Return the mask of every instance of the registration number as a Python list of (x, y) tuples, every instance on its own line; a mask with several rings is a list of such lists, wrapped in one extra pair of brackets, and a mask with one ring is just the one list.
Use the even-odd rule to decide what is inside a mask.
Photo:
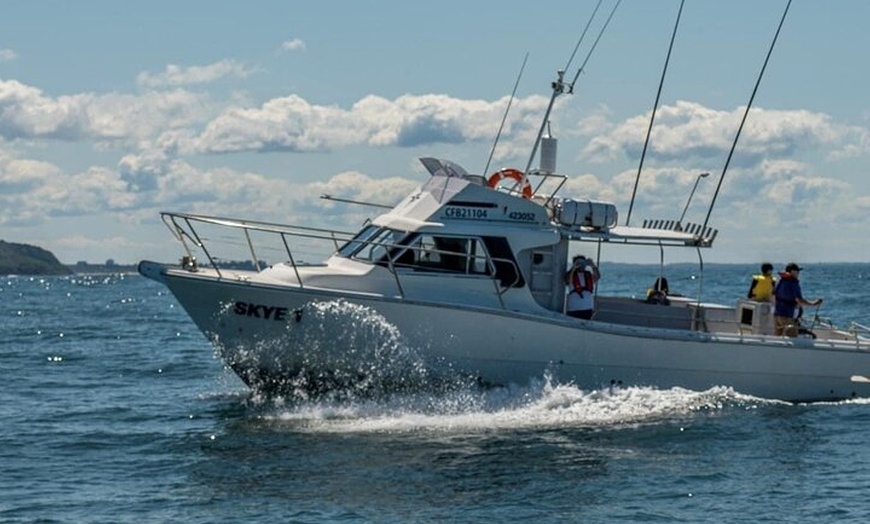
[(488, 209), (459, 207), (445, 207), (445, 217), (449, 218), (479, 220), (490, 218), (488, 216)]

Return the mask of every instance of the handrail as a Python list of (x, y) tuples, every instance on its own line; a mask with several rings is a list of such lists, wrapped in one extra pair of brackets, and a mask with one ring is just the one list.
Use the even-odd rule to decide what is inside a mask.
[[(188, 241), (203, 253), (219, 278), (223, 278), (223, 274), (216, 259), (206, 246), (204, 239), (196, 230), (194, 223), (202, 223), (224, 228), (241, 230), (243, 234), (256, 271), (260, 273), (263, 269), (250, 234), (251, 231), (278, 235), (300, 287), (304, 286), (297, 263), (288, 242), (288, 236), (331, 241), (339, 250), (339, 242), (348, 242), (355, 239), (356, 234), (350, 232), (249, 220), (240, 220), (231, 218), (185, 213), (161, 212), (161, 219), (176, 239), (181, 243), (188, 258), (195, 261), (195, 256)], [(470, 254), (434, 248), (387, 242), (376, 239), (357, 240), (361, 246), (370, 246), (383, 248), (388, 255), (381, 261), (356, 258), (379, 266), (386, 262), (386, 267), (394, 277), (401, 297), (406, 296), (397, 269), (421, 267), (396, 262), (400, 254), (409, 250), (422, 253), (464, 257), (465, 261), (465, 274), (487, 276), (493, 281), (494, 291), (504, 309), (503, 294), (520, 282), (522, 277), (518, 266), (514, 260), (500, 257), (492, 257), (484, 250), (483, 254)], [(497, 277), (496, 263), (509, 265), (514, 275), (513, 281), (502, 285)], [(486, 273), (473, 273), (468, 271), (472, 259), (483, 259), (486, 266)], [(433, 267), (424, 269), (434, 272), (456, 273), (448, 269)]]
[(551, 191), (549, 195), (543, 196), (544, 200), (542, 204), (545, 208), (554, 202), (555, 197), (568, 180), (568, 176), (555, 173), (551, 173), (543, 172), (538, 169), (530, 171), (527, 175), (534, 175), (541, 178), (535, 187), (533, 187), (533, 196), (538, 198), (540, 189), (552, 178), (554, 178), (558, 180), (555, 190)]
[(250, 235), (251, 231), (261, 232), (279, 235), (283, 243), (285, 251), (298, 278), (298, 266), (287, 241), (287, 236), (294, 236), (319, 240), (327, 240), (332, 242), (337, 250), (339, 241), (347, 241), (353, 238), (353, 233), (342, 231), (249, 220), (240, 220), (231, 218), (185, 213), (161, 212), (161, 219), (176, 239), (180, 241), (187, 255), (191, 260), (195, 258), (188, 241), (201, 251), (207, 258), (210, 266), (215, 270), (219, 278), (223, 277), (219, 264), (206, 245), (203, 239), (197, 232), (193, 223), (197, 222), (232, 229), (239, 229), (243, 232), (255, 268), (258, 272), (262, 270), (261, 264)]
[(280, 232), (282, 231), (290, 233), (296, 230), (326, 233), (340, 233), (350, 235), (354, 235), (355, 233), (322, 228), (317, 228), (305, 226), (298, 226), (286, 224), (262, 221), (244, 219), (244, 220), (226, 217), (176, 212), (169, 212), (163, 211), (160, 216), (169, 216), (183, 218), (218, 225), (225, 225), (231, 227), (247, 227), (253, 230), (257, 230), (271, 232)]
[[(161, 213), (161, 218), (164, 223), (170, 230), (177, 240), (181, 241), (188, 259), (195, 261), (195, 257), (187, 243), (185, 237), (191, 240), (197, 248), (201, 249), (208, 259), (210, 264), (215, 270), (221, 279), (223, 276), (218, 266), (193, 226), (190, 222), (191, 216), (185, 216), (181, 214)], [(185, 230), (176, 219), (183, 220), (189, 231)], [(171, 224), (167, 222), (167, 216)]]
[(870, 336), (870, 327), (864, 325), (854, 321), (852, 321), (850, 325), (849, 332), (853, 334), (858, 338), (861, 334), (865, 334), (866, 336)]

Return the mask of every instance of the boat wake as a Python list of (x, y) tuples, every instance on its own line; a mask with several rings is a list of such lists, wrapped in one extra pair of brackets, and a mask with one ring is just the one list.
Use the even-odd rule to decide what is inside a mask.
[(570, 384), (553, 384), (548, 378), (524, 387), (486, 389), (472, 388), (440, 394), (398, 394), (386, 399), (345, 402), (315, 401), (289, 404), (273, 403), (264, 418), (294, 431), (337, 433), (457, 433), (514, 430), (544, 430), (570, 427), (591, 428), (652, 424), (692, 417), (699, 414), (734, 409), (746, 410), (780, 403), (739, 394), (729, 388), (719, 387), (700, 392), (676, 388), (665, 390), (637, 387), (587, 391)]

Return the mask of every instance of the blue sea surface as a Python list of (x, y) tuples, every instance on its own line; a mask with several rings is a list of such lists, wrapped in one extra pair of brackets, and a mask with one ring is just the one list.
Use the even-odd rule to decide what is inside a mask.
[[(379, 399), (344, 397), (337, 399), (265, 398), (250, 392), (215, 356), (212, 348), (164, 287), (137, 275), (1, 278), (0, 285), (0, 523), (40, 523), (511, 522), (867, 522), (870, 505), (870, 400), (797, 405), (750, 397), (722, 386), (703, 392), (641, 388), (590, 390), (546, 380), (507, 389), (460, 388), (444, 392), (399, 393)], [(818, 264), (801, 273), (805, 297), (826, 299), (818, 314), (842, 325), (870, 321), (870, 264)], [(731, 303), (745, 294), (754, 265), (706, 265), (702, 281), (694, 265), (668, 266), (670, 289), (692, 296), (701, 288), (705, 300)], [(617, 264), (602, 267), (601, 293), (642, 294), (659, 272), (656, 266)]]

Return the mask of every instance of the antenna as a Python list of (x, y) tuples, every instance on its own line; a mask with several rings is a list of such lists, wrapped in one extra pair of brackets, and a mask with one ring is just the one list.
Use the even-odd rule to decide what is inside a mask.
[[(526, 178), (536, 155), (538, 147), (540, 143), (545, 129), (549, 123), (549, 117), (557, 97), (565, 92), (566, 86), (564, 82), (565, 70), (557, 70), (557, 79), (551, 84), (553, 91), (551, 98), (534, 143), (526, 168), (523, 173), (523, 179), (522, 184), (526, 183)], [(597, 37), (580, 68), (578, 70), (571, 84), (567, 85), (569, 94), (573, 93), (574, 84), (587, 63), (621, 2), (621, 0), (617, 0), (607, 19), (599, 32)], [(585, 29), (568, 62), (569, 66), (573, 59), (577, 49), (585, 36), (586, 31)], [(597, 5), (587, 24), (587, 30), (589, 24), (594, 17), (598, 9)]]
[(392, 206), (376, 203), (360, 201), (331, 196), (330, 194), (322, 194), (320, 197), (321, 199), (339, 202), (359, 205), (382, 208), (388, 209), (392, 209)]
[(515, 83), (507, 106), (493, 144), (485, 167), (482, 173), (485, 177), (488, 172), (493, 157), (495, 149), (498, 143), (513, 101), (529, 55), (527, 51)]

